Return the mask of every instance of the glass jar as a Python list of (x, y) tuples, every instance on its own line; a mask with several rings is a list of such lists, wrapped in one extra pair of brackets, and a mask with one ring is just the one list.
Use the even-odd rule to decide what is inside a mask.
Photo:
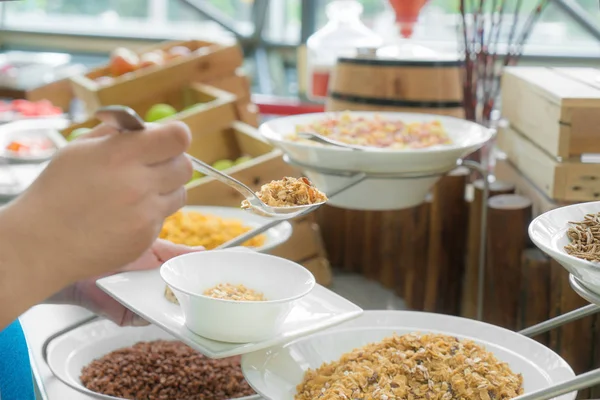
[(309, 37), (307, 44), (307, 63), (308, 83), (306, 93), (308, 98), (314, 101), (323, 102), (327, 96), (330, 76), (338, 57), (355, 57), (357, 48), (376, 48), (382, 45), (382, 39), (362, 23), (360, 18), (364, 7), (356, 0), (334, 0), (326, 6), (326, 14), (329, 22), (322, 28)]

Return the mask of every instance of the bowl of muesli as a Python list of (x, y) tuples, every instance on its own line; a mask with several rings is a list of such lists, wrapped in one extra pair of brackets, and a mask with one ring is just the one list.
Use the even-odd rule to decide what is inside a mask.
[[(332, 112), (297, 115), (269, 120), (260, 126), (259, 131), (267, 140), (285, 153), (291, 163), (297, 165), (314, 184), (326, 193), (348, 185), (352, 180), (351, 174), (367, 173), (369, 177), (350, 189), (332, 197), (328, 203), (335, 206), (352, 209), (375, 210), (400, 209), (414, 206), (423, 202), (429, 190), (442, 175), (456, 168), (458, 160), (477, 150), (493, 137), (494, 131), (476, 123), (453, 117), (414, 113), (384, 112)], [(301, 133), (312, 133), (341, 144), (360, 146), (359, 150), (321, 143), (302, 137)]]
[[(404, 399), (449, 399), (506, 400), (543, 389), (575, 377), (573, 370), (564, 359), (550, 349), (530, 338), (500, 327), (478, 321), (447, 315), (408, 311), (365, 311), (360, 317), (318, 333), (263, 350), (242, 355), (242, 371), (249, 385), (266, 400)], [(573, 392), (556, 398), (560, 400), (573, 400), (577, 394)]]
[(311, 272), (299, 264), (283, 258), (251, 251), (232, 250), (215, 250), (185, 254), (168, 260), (161, 268), (160, 273), (162, 278), (174, 294), (184, 314), (186, 327), (195, 334), (209, 339), (231, 343), (249, 343), (265, 340), (278, 334), (282, 325), (292, 310), (296, 302), (311, 292), (315, 285), (315, 279)]

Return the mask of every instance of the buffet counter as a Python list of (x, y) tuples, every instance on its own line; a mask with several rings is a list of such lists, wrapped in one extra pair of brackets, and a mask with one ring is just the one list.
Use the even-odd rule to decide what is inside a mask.
[(64, 399), (75, 400), (91, 400), (95, 398), (83, 394), (71, 388), (60, 381), (54, 376), (43, 358), (43, 344), (49, 337), (73, 324), (77, 323), (90, 317), (91, 313), (79, 307), (59, 305), (41, 305), (32, 308), (20, 317), (21, 323), (29, 345), (32, 368), (38, 391), (39, 399), (44, 400)]

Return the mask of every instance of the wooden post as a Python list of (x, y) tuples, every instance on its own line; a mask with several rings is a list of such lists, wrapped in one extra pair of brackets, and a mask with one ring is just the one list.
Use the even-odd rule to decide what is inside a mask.
[[(543, 252), (536, 248), (530, 248), (523, 251), (521, 264), (522, 270), (522, 278), (520, 294), (519, 321), (516, 329), (520, 330), (550, 319), (550, 260)], [(546, 333), (535, 338), (543, 344), (548, 346), (548, 334)]]
[[(467, 257), (465, 269), (463, 291), (462, 290), (461, 312), (462, 316), (469, 318), (475, 318), (477, 307), (477, 288), (479, 273), (480, 240), (481, 234), (481, 217), (484, 200), (483, 189), (484, 191), (484, 180), (477, 180), (473, 182), (473, 197), (469, 206), (469, 211), (467, 237)], [(514, 193), (514, 185), (507, 182), (497, 180), (489, 184), (489, 197), (504, 194), (509, 194)]]
[(488, 202), (488, 218), (487, 257), (485, 278), (484, 321), (510, 329), (515, 330), (517, 325), (519, 304), (519, 292), (521, 285), (521, 258), (527, 239), (527, 227), (531, 220), (531, 200), (519, 195), (510, 194), (491, 197)]
[[(550, 347), (560, 355), (572, 367), (576, 374), (581, 374), (599, 366), (594, 361), (594, 347), (597, 343), (594, 336), (594, 315), (568, 323), (550, 332)], [(571, 289), (569, 281), (569, 273), (559, 264), (551, 259), (551, 269), (553, 285), (551, 293), (552, 317), (563, 314), (589, 304)], [(590, 391), (586, 389), (578, 392), (578, 398), (587, 399)]]
[(429, 241), (424, 308), (427, 311), (457, 315), (459, 311), (461, 295), (462, 279), (464, 267), (466, 242), (466, 230), (468, 209), (465, 199), (465, 191), (469, 171), (465, 168), (458, 168), (440, 180), (434, 187), (429, 224)]
[(345, 216), (346, 210), (328, 205), (324, 205), (316, 212), (320, 228), (321, 228), (323, 239), (330, 263), (335, 268), (344, 268), (344, 233), (346, 230), (346, 221)]
[(427, 257), (429, 221), (430, 209), (431, 201), (428, 200), (416, 208), (412, 214), (411, 224), (409, 228), (403, 231), (401, 248), (405, 250), (400, 253), (400, 257), (399, 264), (402, 265), (403, 275), (396, 275), (396, 281), (397, 288), (403, 287), (402, 290), (397, 289), (397, 295), (401, 293), (409, 309), (416, 310), (423, 310), (424, 306)]

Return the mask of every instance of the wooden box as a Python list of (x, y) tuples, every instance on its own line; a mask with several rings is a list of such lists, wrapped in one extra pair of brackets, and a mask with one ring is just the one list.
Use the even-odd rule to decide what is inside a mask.
[[(179, 120), (184, 122), (189, 126), (193, 136), (192, 145), (189, 151), (192, 155), (197, 156), (203, 151), (199, 146), (195, 145), (195, 137), (205, 130), (214, 131), (219, 131), (231, 125), (233, 121), (237, 119), (236, 98), (233, 94), (199, 83), (194, 83), (167, 92), (157, 93), (153, 96), (149, 96), (133, 104), (129, 104), (142, 118), (151, 106), (158, 103), (166, 103), (181, 111), (162, 121), (173, 120)], [(66, 137), (74, 130), (82, 127), (91, 128), (97, 125), (99, 121), (92, 119), (85, 122), (73, 125), (64, 130), (62, 134)]]
[[(573, 159), (562, 162), (548, 154), (527, 137), (511, 127), (506, 127), (499, 130), (497, 140), (497, 146), (503, 151), (514, 166), (550, 199), (565, 202), (591, 201), (600, 199), (600, 163), (584, 163)], [(596, 141), (600, 142), (600, 138)]]
[[(261, 138), (253, 127), (240, 122), (234, 122), (231, 127), (220, 131), (205, 131), (193, 140), (203, 152), (197, 156), (209, 164), (220, 159), (234, 159), (243, 155), (252, 156), (251, 160), (224, 171), (256, 191), (262, 185), (276, 179), (280, 179), (284, 176), (299, 176), (299, 171), (283, 161), (282, 154)], [(302, 264), (314, 274), (318, 283), (328, 285), (332, 282), (331, 269), (323, 246), (320, 229), (312, 215), (291, 221), (294, 233), (287, 242), (271, 251), (272, 254), (292, 260)], [(188, 190), (188, 204), (239, 207), (243, 198), (239, 193), (230, 187), (209, 177), (205, 177), (196, 181), (194, 186)]]
[(233, 75), (243, 62), (243, 53), (238, 45), (226, 45), (193, 40), (184, 42), (169, 42), (137, 50), (139, 54), (158, 49), (166, 50), (176, 46), (185, 46), (191, 49), (192, 53), (188, 56), (181, 57), (168, 62), (161, 66), (147, 67), (134, 72), (116, 78), (108, 85), (99, 84), (96, 79), (110, 74), (108, 66), (94, 69), (84, 75), (71, 78), (74, 95), (85, 103), (87, 112), (91, 115), (96, 109), (102, 106), (119, 104), (128, 105), (136, 103), (153, 94), (171, 91), (173, 87), (180, 87), (190, 82), (203, 82)]
[(600, 70), (590, 68), (510, 67), (504, 70), (502, 81), (502, 114), (516, 129), (553, 157), (567, 158), (585, 153), (600, 153)]

